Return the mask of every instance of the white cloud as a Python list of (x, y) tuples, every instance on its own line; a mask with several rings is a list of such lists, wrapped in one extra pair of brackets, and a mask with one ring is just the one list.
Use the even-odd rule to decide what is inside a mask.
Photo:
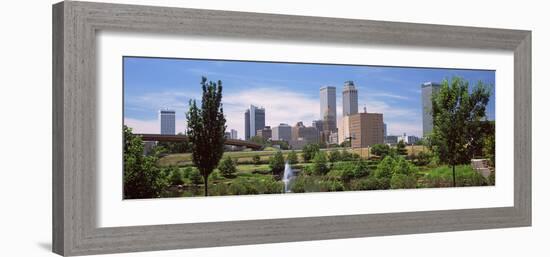
[(238, 129), (239, 137), (244, 138), (244, 113), (250, 105), (260, 106), (266, 108), (266, 125), (271, 126), (276, 126), (280, 123), (287, 123), (293, 125), (299, 121), (303, 121), (310, 126), (312, 120), (318, 119), (319, 113), (319, 102), (318, 98), (312, 98), (306, 95), (290, 91), (277, 87), (271, 87), (269, 88), (259, 88), (249, 89), (238, 92), (228, 93), (223, 97), (224, 111), (226, 116), (228, 129)]

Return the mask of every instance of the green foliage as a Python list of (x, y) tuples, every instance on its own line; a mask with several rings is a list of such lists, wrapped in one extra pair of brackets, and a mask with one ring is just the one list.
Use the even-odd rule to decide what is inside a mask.
[(267, 147), (271, 146), (271, 143), (266, 139), (261, 136), (260, 136), (257, 135), (250, 138), (249, 141), (262, 145), (263, 147)]
[[(455, 167), (456, 179), (456, 186), (482, 186), (490, 184), (483, 176), (477, 172), (469, 165), (458, 165)], [(453, 177), (452, 174), (452, 168), (447, 166), (441, 166), (432, 170), (425, 175), (424, 178), (426, 182), (429, 187), (447, 187), (452, 186)]]
[(377, 178), (373, 176), (366, 177), (368, 178), (358, 180), (353, 183), (352, 184), (352, 190), (379, 190), (386, 189), (390, 186), (384, 185), (386, 184), (390, 184), (387, 182), (383, 182), (388, 180), (386, 179), (377, 179)]
[(293, 164), (297, 164), (298, 162), (298, 157), (295, 151), (293, 149), (287, 156), (287, 160), (291, 165)]
[(320, 149), (318, 144), (306, 144), (302, 150), (302, 157), (304, 160), (304, 162), (308, 162), (314, 158), (319, 151), (320, 153)]
[(222, 159), (218, 166), (218, 169), (223, 176), (226, 177), (234, 177), (234, 176), (237, 171), (235, 164), (235, 163), (230, 156), (227, 156)]
[(261, 163), (261, 159), (260, 155), (257, 154), (253, 156), (252, 159), (252, 160), (255, 165), (260, 165)]
[(414, 175), (394, 174), (391, 179), (390, 182), (391, 188), (394, 189), (415, 188), (416, 188), (417, 182), (416, 178)]
[(378, 165), (376, 170), (374, 174), (376, 178), (381, 179), (379, 178), (384, 178), (391, 179), (392, 174), (394, 166), (395, 166), (395, 159), (390, 156), (386, 156)]
[(407, 155), (408, 153), (406, 149), (406, 146), (404, 142), (402, 141), (404, 140), (401, 140), (397, 143), (396, 148), (396, 154), (399, 155)]
[(386, 155), (390, 154), (390, 148), (388, 145), (384, 144), (376, 144), (371, 147), (371, 153), (380, 157), (383, 159)]
[(192, 184), (195, 185), (195, 186), (204, 182), (203, 178), (198, 170), (194, 169), (191, 169), (189, 173), (189, 178)]
[(313, 170), (314, 174), (321, 175), (325, 175), (329, 170), (327, 165), (327, 161), (325, 153), (321, 151), (320, 151), (318, 152), (317, 152), (314, 159), (313, 160)]
[(190, 177), (190, 175), (193, 170), (193, 168), (191, 167), (185, 167), (183, 170), (182, 174), (183, 178), (185, 178), (189, 179)]
[(355, 175), (354, 170), (348, 169), (344, 169), (341, 173), (340, 178), (343, 182), (348, 183), (354, 178), (355, 178)]
[[(454, 76), (450, 84), (448, 80), (443, 81), (442, 85), (438, 93), (432, 96), (432, 105), (433, 131), (429, 139), (430, 147), (433, 152), (437, 154), (439, 160), (452, 166), (469, 163), (471, 158), (482, 148), (483, 140), (483, 121), (486, 117), (486, 107), (489, 101), (490, 94), (489, 87), (485, 85), (480, 81), (470, 92), (468, 81)], [(456, 173), (453, 171), (453, 186), (456, 186)]]
[(489, 127), (486, 131), (485, 136), (483, 139), (483, 148), (482, 153), (484, 157), (489, 159), (490, 163), (489, 164), (494, 167), (495, 163), (495, 138), (494, 125), (495, 127), (494, 121), (487, 124), (487, 127)]
[(231, 184), (228, 188), (228, 193), (232, 195), (239, 195), (262, 194), (268, 194), (281, 193), (284, 186), (282, 182), (279, 182), (272, 179), (252, 179), (238, 178), (233, 180)]
[(220, 176), (220, 172), (218, 171), (214, 171), (210, 174), (209, 179), (209, 180), (213, 180), (215, 181), (220, 180), (223, 178)]
[(342, 160), (342, 157), (339, 150), (335, 149), (333, 150), (331, 150), (329, 156), (329, 161), (332, 163), (334, 163)]
[(198, 108), (195, 100), (189, 101), (189, 110), (186, 115), (187, 121), (187, 135), (191, 144), (192, 158), (194, 164), (198, 169), (204, 180), (204, 195), (208, 196), (208, 178), (210, 174), (218, 164), (223, 154), (225, 139), (226, 122), (221, 101), (222, 99), (222, 82), (219, 80), (217, 84), (211, 81), (207, 83), (207, 77), (202, 77), (201, 85), (202, 87), (202, 95), (201, 108)]
[(300, 176), (295, 178), (292, 183), (290, 188), (292, 192), (296, 193), (313, 192), (325, 192), (340, 191), (344, 191), (345, 187), (340, 181), (335, 180), (325, 179), (321, 177), (311, 176)]
[(422, 151), (417, 154), (412, 156), (411, 156), (416, 166), (423, 166), (428, 165), (431, 161), (432, 163), (433, 155), (427, 152), (423, 151)]
[(272, 157), (271, 157), (269, 166), (273, 175), (280, 177), (282, 177), (284, 171), (285, 165), (285, 161), (281, 151), (279, 151)]
[(171, 166), (167, 168), (167, 171), (169, 175), (169, 180), (171, 185), (179, 185), (183, 184), (183, 175), (181, 171), (176, 167), (175, 166)]
[(123, 179), (124, 183), (124, 199), (134, 199), (159, 197), (164, 190), (168, 187), (169, 183), (167, 172), (156, 165), (158, 159), (158, 155), (154, 154), (150, 156), (144, 156), (144, 145), (141, 137), (135, 136), (132, 132), (131, 128), (124, 126), (123, 131), (124, 129), (124, 175)]
[(416, 178), (417, 168), (411, 163), (404, 158), (400, 157), (394, 158), (390, 156), (386, 156), (378, 165), (377, 169), (375, 172), (375, 178), (380, 180), (381, 187), (387, 188), (385, 187), (389, 186), (392, 188), (416, 188)]
[[(165, 149), (166, 153), (183, 153), (190, 152), (191, 150), (191, 146), (189, 142), (189, 141), (170, 142), (162, 141), (157, 143), (157, 146), (162, 147)], [(178, 133), (178, 135), (183, 135), (182, 133)]]

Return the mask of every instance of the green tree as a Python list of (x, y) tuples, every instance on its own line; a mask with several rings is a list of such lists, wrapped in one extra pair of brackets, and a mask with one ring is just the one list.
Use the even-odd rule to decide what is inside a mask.
[(175, 166), (171, 166), (167, 168), (167, 169), (169, 176), (170, 184), (173, 185), (181, 185), (183, 181), (183, 175), (181, 171), (176, 167)]
[[(190, 152), (191, 148), (189, 141), (184, 141), (170, 142), (162, 141), (157, 143), (157, 146), (161, 146), (165, 149), (167, 153), (183, 153)], [(182, 136), (184, 134), (180, 132), (176, 135)]]
[(383, 158), (390, 153), (390, 148), (388, 145), (384, 144), (376, 144), (372, 146), (371, 149), (372, 154), (379, 156), (382, 158)]
[(385, 178), (390, 179), (393, 173), (395, 162), (394, 158), (388, 155), (379, 163), (376, 170), (374, 174), (376, 178), (381, 179), (381, 178)]
[(326, 154), (322, 151), (318, 151), (315, 156), (313, 160), (313, 172), (318, 175), (325, 175), (329, 170), (327, 165), (327, 161)]
[(223, 158), (218, 166), (218, 169), (223, 176), (226, 177), (233, 177), (234, 175), (237, 171), (235, 164), (235, 163), (230, 156), (227, 156)]
[(277, 151), (277, 152), (270, 160), (269, 166), (272, 172), (272, 174), (277, 176), (282, 177), (285, 167), (285, 161), (283, 155), (281, 151)]
[(318, 144), (306, 144), (302, 150), (302, 157), (304, 160), (304, 162), (308, 162), (314, 158), (316, 154), (320, 151), (320, 149)]
[(217, 84), (211, 81), (207, 82), (207, 77), (202, 77), (201, 85), (203, 93), (202, 94), (201, 108), (198, 108), (195, 100), (191, 100), (189, 104), (189, 110), (187, 114), (187, 135), (191, 144), (193, 162), (198, 169), (203, 178), (205, 187), (203, 195), (208, 196), (208, 177), (217, 165), (223, 155), (225, 139), (226, 121), (223, 111), (223, 107), (221, 102), (222, 98), (222, 82), (219, 80)]
[(481, 125), (482, 121), (486, 120), (486, 107), (489, 101), (490, 94), (489, 87), (480, 82), (473, 89), (470, 94), (468, 82), (462, 78), (454, 77), (449, 85), (448, 80), (443, 81), (442, 85), (438, 93), (432, 96), (433, 133), (429, 136), (430, 146), (433, 152), (437, 154), (439, 160), (451, 166), (453, 171), (453, 186), (456, 186), (456, 180), (455, 165), (468, 164), (470, 160), (481, 147), (483, 134)]
[(287, 161), (291, 164), (297, 164), (298, 162), (298, 157), (295, 151), (293, 150), (288, 154), (287, 159)]
[(333, 163), (340, 161), (342, 159), (341, 156), (340, 151), (336, 149), (332, 150), (331, 151), (329, 156), (329, 160), (332, 164)]
[(144, 156), (144, 145), (141, 137), (136, 136), (132, 133), (132, 129), (124, 125), (123, 129), (124, 135), (124, 151), (123, 155), (124, 163), (124, 173), (123, 177), (124, 185), (124, 199), (130, 199), (151, 198), (158, 197), (169, 184), (168, 177), (165, 170), (162, 169), (157, 166), (158, 156), (156, 153), (149, 156)]
[(396, 154), (399, 155), (407, 155), (408, 153), (406, 147), (406, 146), (403, 140), (401, 140), (397, 143), (396, 148)]

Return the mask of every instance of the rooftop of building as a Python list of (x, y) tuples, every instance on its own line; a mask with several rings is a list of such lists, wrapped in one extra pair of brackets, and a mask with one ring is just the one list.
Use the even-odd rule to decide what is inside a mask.
[(426, 82), (421, 84), (422, 88), (433, 86), (436, 87), (440, 87), (441, 85), (440, 83), (434, 82)]

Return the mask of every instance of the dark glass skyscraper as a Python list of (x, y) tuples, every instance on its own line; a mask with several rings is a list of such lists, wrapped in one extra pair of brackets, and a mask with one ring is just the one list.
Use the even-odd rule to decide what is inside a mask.
[(263, 129), (265, 126), (265, 109), (263, 108), (259, 108), (251, 104), (250, 108), (245, 111), (245, 139), (247, 140), (256, 135), (257, 130)]

